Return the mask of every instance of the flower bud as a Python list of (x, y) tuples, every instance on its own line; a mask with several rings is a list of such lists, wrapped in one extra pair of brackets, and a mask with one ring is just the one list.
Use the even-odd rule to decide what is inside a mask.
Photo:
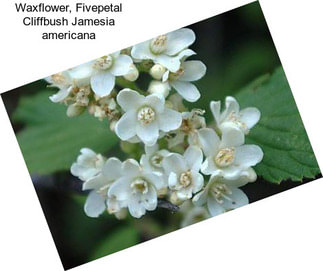
[(170, 87), (168, 83), (164, 83), (159, 81), (152, 80), (148, 88), (148, 92), (152, 94), (156, 94), (164, 96), (166, 98), (168, 95), (171, 88)]
[(183, 200), (179, 199), (177, 194), (176, 192), (172, 192), (170, 196), (170, 199), (169, 199), (172, 204), (177, 205), (177, 206), (182, 204), (183, 202)]
[(125, 75), (123, 76), (126, 80), (131, 81), (131, 82), (136, 81), (139, 76), (139, 72), (135, 65), (133, 64), (131, 64), (129, 72)]
[(167, 195), (168, 191), (168, 188), (166, 187), (162, 187), (164, 188), (159, 189), (157, 192), (158, 197), (165, 197), (163, 196)]
[(159, 64), (155, 64), (150, 70), (149, 72), (152, 77), (157, 80), (161, 80), (163, 76), (166, 71), (166, 68), (163, 66)]
[(66, 113), (68, 117), (75, 117), (80, 115), (84, 112), (85, 108), (86, 107), (75, 105), (77, 104), (72, 104), (68, 106), (67, 111)]
[(128, 213), (126, 208), (122, 208), (121, 210), (115, 213), (114, 212), (115, 217), (119, 220), (125, 219)]

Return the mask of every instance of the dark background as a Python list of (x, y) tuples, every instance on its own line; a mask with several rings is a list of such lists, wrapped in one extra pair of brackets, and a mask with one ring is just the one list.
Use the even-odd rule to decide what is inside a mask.
[[(220, 99), (229, 94), (233, 96), (235, 92), (255, 78), (266, 73), (271, 73), (277, 66), (281, 65), (258, 1), (250, 4), (189, 26), (196, 33), (197, 39), (191, 47), (198, 54), (190, 59), (199, 59), (207, 65), (207, 75), (197, 83), (203, 97), (193, 106), (207, 109), (209, 100)], [(66, 270), (86, 262), (94, 258), (93, 254), (97, 248), (114, 236), (118, 234), (120, 228), (125, 226), (133, 228), (138, 232), (138, 243), (177, 229), (180, 216), (164, 209), (159, 209), (139, 220), (129, 218), (125, 221), (118, 221), (112, 216), (105, 214), (96, 219), (88, 218), (83, 211), (85, 195), (81, 190), (81, 182), (67, 171), (63, 171), (47, 176), (39, 176), (35, 174), (31, 174), (33, 182), (63, 264)], [(249, 197), (250, 203), (296, 186), (302, 184), (287, 180), (278, 185), (272, 184), (260, 179), (253, 183), (247, 185), (242, 188)], [(10, 117), (14, 111), (21, 96), (31, 95), (46, 86), (45, 81), (41, 80), (5, 93), (1, 94)], [(16, 133), (25, 127), (21, 124), (13, 122), (13, 127)], [(122, 249), (122, 245), (116, 250)], [(37, 253), (34, 258), (37, 260)], [(303, 180), (307, 182), (311, 180)]]

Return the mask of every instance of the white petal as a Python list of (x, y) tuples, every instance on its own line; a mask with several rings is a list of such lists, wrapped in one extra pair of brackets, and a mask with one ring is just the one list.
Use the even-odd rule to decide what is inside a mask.
[(164, 158), (162, 162), (163, 167), (168, 175), (169, 174), (172, 172), (177, 173), (181, 173), (187, 170), (188, 170), (187, 166), (183, 158), (180, 154), (176, 153), (171, 153), (171, 154)]
[(96, 95), (100, 96), (98, 97), (103, 97), (109, 95), (114, 87), (115, 83), (115, 76), (113, 75), (109, 72), (99, 72), (91, 77), (91, 86)]
[(71, 167), (71, 173), (72, 175), (77, 177), (83, 181), (86, 181), (98, 174), (100, 171), (99, 169), (85, 166), (75, 163), (73, 163)]
[(199, 171), (202, 163), (203, 157), (203, 156), (202, 152), (200, 148), (193, 146), (191, 146), (187, 148), (183, 155), (189, 167), (192, 171)]
[(235, 151), (235, 157), (234, 164), (240, 166), (244, 168), (248, 168), (249, 167), (254, 166), (262, 160), (263, 156), (263, 152), (261, 148), (259, 146), (255, 145), (242, 145), (244, 146), (237, 147)]
[(231, 112), (238, 113), (239, 113), (240, 108), (238, 103), (234, 97), (228, 96), (225, 100), (225, 107), (226, 107), (224, 111), (221, 116), (221, 121), (225, 119)]
[(190, 102), (194, 102), (198, 100), (200, 97), (201, 96), (199, 91), (196, 86), (191, 83), (187, 82), (176, 81), (172, 81), (171, 83), (170, 81), (171, 86), (186, 100)]
[(225, 182), (227, 185), (237, 187), (241, 187), (247, 184), (247, 183), (256, 181), (257, 177), (256, 173), (255, 173), (254, 169), (250, 168), (248, 168), (248, 169), (241, 172), (240, 171), (239, 177), (231, 180), (230, 179), (226, 179)]
[(149, 187), (148, 192), (147, 194), (143, 195), (143, 204), (146, 210), (152, 211), (156, 209), (157, 205), (157, 195), (156, 191), (154, 187)]
[(145, 97), (145, 102), (144, 100), (145, 105), (150, 106), (153, 108), (156, 113), (162, 112), (164, 110), (165, 104), (165, 100), (163, 96), (155, 94), (152, 94)]
[(244, 142), (244, 133), (233, 124), (231, 123), (226, 123), (222, 125), (221, 124), (222, 135), (222, 139), (220, 144), (220, 148), (227, 148), (241, 146)]
[(88, 148), (83, 148), (80, 150), (81, 154), (88, 156), (95, 157), (96, 155), (96, 153), (92, 150)]
[(225, 209), (211, 196), (210, 195), (207, 199), (207, 206), (209, 211), (212, 216), (216, 216), (225, 212)]
[(90, 83), (90, 79), (93, 74), (96, 71), (93, 69), (93, 65), (94, 61), (89, 61), (91, 62), (88, 62), (73, 68), (68, 70), (67, 72), (69, 75), (69, 76), (73, 82), (75, 84), (78, 86), (86, 85)]
[(195, 206), (201, 206), (205, 204), (207, 200), (208, 195), (208, 191), (209, 190), (205, 189), (195, 195), (192, 200), (192, 201)]
[(203, 128), (198, 131), (198, 135), (201, 146), (205, 156), (211, 156), (215, 155), (218, 151), (220, 142), (220, 138), (219, 137), (213, 129), (209, 128)]
[(168, 184), (169, 188), (174, 189), (177, 185), (178, 181), (177, 174), (174, 172), (170, 172), (168, 179)]
[(150, 40), (143, 42), (133, 46), (131, 52), (132, 57), (136, 59), (142, 59), (140, 60), (147, 59), (153, 59), (154, 57), (150, 49), (150, 44), (151, 40)]
[(135, 136), (136, 134), (136, 124), (137, 120), (136, 111), (135, 113), (134, 109), (123, 114), (122, 116), (116, 124), (115, 129), (115, 131), (118, 137), (123, 140), (127, 140)]
[(103, 187), (111, 182), (112, 181), (106, 178), (106, 177), (101, 174), (97, 176), (90, 179), (83, 183), (82, 189), (84, 190), (88, 190), (92, 189), (97, 190)]
[(88, 196), (84, 206), (84, 210), (88, 217), (98, 217), (105, 209), (106, 208), (105, 203), (105, 199), (100, 195), (94, 191), (92, 191)]
[(55, 103), (63, 101), (64, 99), (68, 97), (72, 89), (72, 85), (71, 87), (61, 89), (55, 94), (50, 96), (49, 99), (53, 102)]
[(155, 56), (154, 62), (162, 65), (166, 68), (172, 72), (177, 72), (180, 67), (181, 63), (179, 58), (175, 56), (175, 57), (170, 56), (162, 54), (160, 55)]
[(132, 110), (136, 110), (144, 103), (145, 99), (145, 97), (137, 92), (133, 90), (129, 89), (122, 89), (117, 96), (117, 101), (124, 111)]
[(247, 125), (248, 129), (250, 129), (259, 121), (261, 113), (260, 112), (257, 108), (251, 107), (247, 108), (246, 108), (240, 111), (240, 120)]
[(181, 125), (182, 121), (182, 114), (176, 111), (171, 109), (165, 108), (162, 114), (159, 114), (158, 119), (159, 129), (165, 132), (167, 132), (178, 129)]
[(137, 161), (133, 159), (127, 159), (127, 160), (123, 162), (122, 167), (122, 171), (123, 175), (128, 177), (128, 178), (132, 177), (136, 177), (140, 175), (141, 174), (140, 169), (140, 167)]
[(219, 101), (211, 101), (210, 106), (211, 111), (215, 120), (217, 125), (221, 124), (220, 123), (220, 118), (221, 102)]
[(152, 122), (148, 124), (142, 124), (139, 122), (137, 122), (136, 127), (136, 132), (138, 136), (144, 144), (151, 146), (155, 144), (156, 144), (157, 140), (159, 136), (159, 132), (158, 123), (155, 121)]
[(132, 63), (133, 63), (131, 57), (130, 57), (127, 55), (119, 55), (118, 57), (114, 59), (114, 61), (113, 66), (108, 70), (115, 76), (120, 76), (128, 74), (129, 71)]
[(185, 49), (182, 51), (177, 55), (176, 54), (176, 58), (177, 58), (182, 61), (183, 61), (187, 58), (191, 56), (196, 54), (193, 50), (189, 49)]
[(241, 177), (241, 176), (244, 171), (245, 170), (241, 167), (233, 165), (230, 166), (222, 169), (219, 169), (219, 174), (223, 176), (226, 179), (230, 181), (232, 181)]
[(144, 177), (145, 178), (157, 189), (155, 190), (159, 190), (167, 186), (167, 185), (164, 179), (164, 176), (162, 176), (156, 173), (147, 173), (149, 174), (145, 174)]
[(200, 173), (196, 172), (192, 172), (193, 182), (194, 183), (193, 188), (193, 193), (199, 192), (203, 187), (204, 183), (204, 179), (202, 175)]
[(102, 169), (102, 174), (110, 180), (114, 180), (120, 177), (122, 172), (122, 163), (119, 159), (112, 157), (107, 160)]
[(206, 67), (201, 61), (193, 60), (191, 61), (185, 61), (182, 65), (184, 71), (183, 75), (178, 78), (179, 81), (194, 81), (198, 80), (204, 76), (206, 72)]
[(120, 201), (128, 200), (129, 196), (133, 193), (131, 193), (130, 181), (131, 179), (126, 176), (127, 177), (124, 177), (120, 178), (112, 184), (108, 191), (108, 197), (115, 197)]
[(214, 162), (214, 160), (213, 156), (210, 156), (209, 158), (208, 156), (201, 166), (201, 172), (206, 175), (209, 175), (214, 174), (219, 171)]
[(146, 213), (146, 209), (145, 209), (143, 204), (139, 203), (139, 199), (134, 198), (134, 199), (131, 200), (128, 205), (128, 208), (131, 215), (136, 218), (140, 218), (142, 216)]
[(245, 193), (241, 190), (237, 188), (233, 187), (228, 188), (232, 191), (232, 194), (230, 195), (229, 196), (231, 200), (224, 200), (223, 205), (222, 203), (223, 209), (224, 207), (226, 211), (238, 208), (248, 204), (249, 202), (248, 198)]
[(167, 48), (165, 52), (166, 54), (170, 55), (174, 55), (178, 53), (192, 44), (195, 40), (195, 36), (194, 32), (190, 29), (186, 28), (181, 28), (183, 29), (176, 30), (167, 34), (166, 33), (167, 38), (167, 42), (166, 44)]

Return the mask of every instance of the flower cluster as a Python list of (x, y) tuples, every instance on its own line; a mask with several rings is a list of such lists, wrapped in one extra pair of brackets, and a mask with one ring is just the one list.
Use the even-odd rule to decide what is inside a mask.
[[(48, 83), (60, 90), (49, 98), (53, 101), (68, 104), (67, 116), (77, 116), (87, 108), (89, 112), (100, 119), (107, 118), (110, 122), (110, 129), (121, 139), (121, 147), (131, 158), (121, 161), (115, 157), (107, 158), (87, 148), (83, 148), (77, 160), (71, 167), (71, 173), (83, 182), (83, 190), (90, 190), (84, 209), (89, 217), (97, 217), (106, 210), (118, 218), (123, 218), (129, 213), (138, 219), (148, 211), (156, 210), (160, 199), (180, 207), (185, 214), (183, 225), (191, 224), (196, 217), (207, 218), (239, 207), (248, 203), (248, 199), (240, 187), (256, 180), (257, 176), (252, 167), (262, 160), (263, 152), (259, 146), (245, 144), (245, 138), (260, 119), (260, 111), (252, 106), (241, 110), (238, 103), (233, 97), (226, 97), (224, 110), (221, 110), (221, 101), (211, 101), (210, 106), (214, 121), (208, 125), (204, 117), (205, 110), (197, 108), (190, 110), (185, 106), (196, 101), (202, 96), (193, 82), (205, 76), (206, 66), (199, 60), (186, 60), (196, 53), (188, 48), (195, 40), (195, 34), (191, 29), (183, 28), (152, 39), (115, 53), (103, 57), (47, 78)], [(139, 86), (141, 73), (146, 73), (151, 79), (146, 87)]]

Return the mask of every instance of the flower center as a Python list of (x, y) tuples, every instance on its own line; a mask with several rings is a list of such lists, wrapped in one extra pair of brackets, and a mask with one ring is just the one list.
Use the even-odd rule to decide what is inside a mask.
[(219, 151), (214, 160), (217, 166), (222, 167), (226, 167), (232, 164), (234, 160), (234, 148), (224, 148)]
[(189, 186), (191, 184), (192, 180), (192, 174), (190, 170), (187, 171), (182, 173), (181, 174), (179, 180), (180, 184), (185, 188)]
[(181, 66), (178, 71), (174, 73), (172, 71), (169, 75), (169, 80), (172, 81), (176, 80), (181, 76), (184, 74), (184, 70)]
[(96, 60), (94, 64), (94, 68), (100, 70), (105, 70), (111, 68), (111, 67), (113, 64), (113, 57), (111, 55), (107, 55), (107, 56), (102, 57)]
[(193, 125), (190, 119), (183, 119), (182, 122), (180, 129), (180, 130), (186, 134), (189, 134), (194, 131)]
[(213, 186), (211, 189), (212, 194), (215, 200), (220, 204), (221, 204), (225, 201), (223, 200), (226, 199), (232, 202), (232, 204), (235, 204), (229, 196), (230, 194), (231, 196), (232, 192), (226, 185), (221, 183), (218, 183), (214, 185)]
[(52, 81), (57, 84), (67, 84), (67, 80), (66, 79), (62, 73), (56, 73), (58, 74), (53, 74), (51, 77)]
[(166, 49), (167, 38), (166, 35), (161, 35), (151, 41), (150, 46), (151, 51), (155, 54), (159, 54), (163, 53)]
[(134, 194), (138, 193), (145, 194), (148, 192), (148, 185), (146, 181), (140, 178), (138, 178), (136, 179), (132, 182), (130, 186), (132, 189), (132, 193)]
[(153, 155), (150, 159), (151, 164), (156, 167), (159, 168), (163, 167), (162, 166), (162, 161), (164, 157), (163, 156), (159, 154), (154, 154), (156, 155)]
[(138, 113), (137, 117), (139, 121), (143, 124), (148, 124), (155, 120), (155, 111), (150, 107), (142, 107), (138, 112)]

